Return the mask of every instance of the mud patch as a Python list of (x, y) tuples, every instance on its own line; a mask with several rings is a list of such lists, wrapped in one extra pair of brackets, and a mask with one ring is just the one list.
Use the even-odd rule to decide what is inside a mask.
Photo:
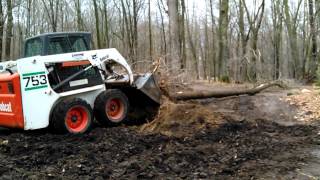
[[(231, 97), (220, 99), (209, 99), (198, 101), (192, 101), (175, 104), (168, 102), (164, 103), (156, 120), (141, 127), (125, 127), (105, 128), (97, 127), (87, 134), (81, 135), (60, 135), (50, 134), (46, 131), (18, 132), (7, 130), (0, 130), (0, 179), (164, 179), (256, 179), (297, 179), (313, 177), (319, 168), (319, 160), (314, 158), (318, 156), (319, 132), (319, 127), (313, 124), (297, 124), (291, 119), (290, 106), (282, 106), (284, 102), (278, 101), (282, 94), (271, 93), (252, 96)], [(310, 166), (311, 162), (315, 166)], [(283, 113), (284, 117), (279, 115)]]
[(51, 178), (72, 179), (141, 178), (214, 178), (222, 179), (245, 178), (270, 178), (297, 177), (287, 172), (295, 172), (296, 168), (308, 158), (308, 154), (303, 153), (303, 149), (308, 147), (313, 143), (315, 127), (309, 126), (282, 126), (265, 120), (258, 120), (254, 122), (242, 121), (229, 121), (221, 124), (215, 128), (206, 128), (190, 136), (181, 138), (156, 134), (145, 135), (125, 127), (113, 128), (96, 128), (91, 133), (78, 136), (46, 134), (42, 132), (24, 133), (8, 133), (1, 136), (1, 140), (9, 142), (0, 145), (0, 179), (19, 179), (23, 178), (44, 179)]

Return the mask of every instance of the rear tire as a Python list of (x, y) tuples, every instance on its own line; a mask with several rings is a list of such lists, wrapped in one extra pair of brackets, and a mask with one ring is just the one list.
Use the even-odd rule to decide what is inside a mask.
[(123, 123), (128, 120), (129, 105), (129, 101), (126, 95), (121, 91), (117, 89), (111, 89), (103, 92), (96, 98), (94, 105), (94, 114), (98, 122), (104, 125), (109, 126), (115, 126)]
[(84, 133), (90, 130), (93, 120), (93, 114), (91, 106), (85, 101), (81, 99), (77, 98), (73, 99), (60, 101), (54, 108), (50, 121), (50, 125), (56, 133), (66, 133), (77, 134)]

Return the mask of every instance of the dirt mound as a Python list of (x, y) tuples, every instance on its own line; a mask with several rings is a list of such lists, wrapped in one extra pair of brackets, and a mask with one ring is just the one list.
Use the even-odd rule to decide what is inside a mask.
[(166, 99), (162, 106), (161, 106), (159, 115), (151, 123), (143, 125), (140, 130), (144, 132), (160, 133), (168, 136), (183, 137), (192, 135), (202, 130), (209, 128), (217, 127), (223, 123), (224, 119), (221, 113), (214, 112), (211, 108), (200, 105), (196, 103), (184, 102), (186, 103), (174, 103)]

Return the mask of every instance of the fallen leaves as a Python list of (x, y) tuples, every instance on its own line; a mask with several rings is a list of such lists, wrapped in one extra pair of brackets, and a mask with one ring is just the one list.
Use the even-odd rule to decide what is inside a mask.
[(317, 89), (312, 88), (305, 89), (307, 88), (300, 90), (293, 93), (287, 93), (291, 95), (283, 99), (291, 105), (297, 107), (297, 112), (294, 118), (299, 121), (306, 122), (311, 122), (320, 119), (320, 93)]

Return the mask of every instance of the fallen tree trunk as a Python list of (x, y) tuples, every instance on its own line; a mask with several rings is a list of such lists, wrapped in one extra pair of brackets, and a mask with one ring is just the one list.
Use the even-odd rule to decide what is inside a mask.
[(272, 82), (274, 83), (262, 84), (257, 87), (251, 89), (241, 90), (231, 89), (233, 90), (219, 91), (201, 91), (193, 92), (195, 91), (189, 92), (185, 92), (173, 94), (174, 95), (169, 94), (169, 98), (176, 101), (180, 101), (196, 99), (215, 98), (219, 98), (231, 96), (248, 95), (254, 95), (268, 88), (275, 86), (277, 86), (281, 88), (285, 88), (286, 87), (282, 84), (284, 83), (276, 82)]

